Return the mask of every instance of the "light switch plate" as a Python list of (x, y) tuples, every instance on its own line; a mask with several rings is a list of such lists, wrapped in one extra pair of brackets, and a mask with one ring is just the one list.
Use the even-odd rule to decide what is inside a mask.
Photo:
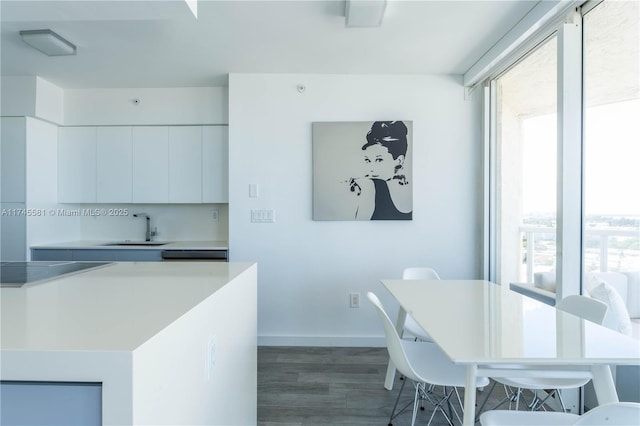
[(272, 209), (251, 209), (251, 223), (275, 223), (275, 211)]
[(249, 187), (249, 197), (254, 198), (258, 198), (258, 184), (250, 184)]

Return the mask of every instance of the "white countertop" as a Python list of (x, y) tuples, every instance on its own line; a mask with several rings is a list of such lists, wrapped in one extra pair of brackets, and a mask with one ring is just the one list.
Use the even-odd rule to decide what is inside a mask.
[(120, 241), (112, 240), (82, 240), (76, 241), (46, 244), (37, 244), (30, 247), (32, 249), (59, 249), (70, 250), (85, 249), (130, 250), (198, 250), (228, 250), (228, 245), (227, 241), (170, 241), (162, 245), (143, 246), (123, 245), (118, 246), (108, 245), (104, 245)]
[(216, 292), (249, 267), (249, 263), (197, 262), (126, 262), (112, 264), (100, 268), (40, 283), (28, 284), (20, 288), (0, 288), (1, 318), (1, 331), (0, 348), (4, 351), (132, 351), (210, 295)]
[[(257, 265), (249, 263), (201, 262), (122, 262), (18, 288), (0, 288), (0, 380), (81, 383), (101, 383), (102, 425), (119, 426), (128, 424), (256, 424)], [(234, 401), (247, 401), (245, 410), (238, 411)]]

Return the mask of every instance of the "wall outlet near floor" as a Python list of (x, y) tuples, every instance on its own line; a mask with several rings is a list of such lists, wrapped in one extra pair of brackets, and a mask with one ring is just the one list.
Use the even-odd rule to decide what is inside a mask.
[(360, 293), (350, 293), (350, 308), (359, 308), (360, 306)]

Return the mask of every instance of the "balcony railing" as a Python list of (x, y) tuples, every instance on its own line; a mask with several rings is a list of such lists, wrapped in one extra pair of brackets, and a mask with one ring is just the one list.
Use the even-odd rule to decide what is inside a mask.
[[(605, 228), (588, 228), (584, 234), (585, 247), (584, 254), (584, 263), (587, 271), (599, 271), (604, 272), (609, 271), (640, 270), (640, 230), (635, 229)], [(522, 250), (523, 265), (526, 272), (526, 282), (533, 282), (533, 273), (555, 269), (556, 247), (556, 228), (552, 227), (523, 225), (519, 228), (523, 239)], [(610, 261), (617, 255), (618, 260), (617, 265), (612, 265)], [(622, 248), (619, 239), (626, 242)], [(616, 238), (615, 245), (611, 244), (612, 238)]]

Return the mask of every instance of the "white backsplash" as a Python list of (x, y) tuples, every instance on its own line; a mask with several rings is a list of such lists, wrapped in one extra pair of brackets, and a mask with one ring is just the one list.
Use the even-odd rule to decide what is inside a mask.
[[(226, 241), (228, 237), (228, 204), (140, 204), (83, 204), (81, 205), (63, 205), (67, 209), (87, 209), (96, 210), (97, 216), (80, 216), (80, 231), (82, 240), (143, 240), (145, 236), (145, 219), (132, 217), (134, 213), (147, 213), (151, 219), (151, 229), (157, 228), (158, 235), (153, 239), (161, 241)], [(212, 210), (218, 210), (218, 218), (216, 222), (213, 218)]]

